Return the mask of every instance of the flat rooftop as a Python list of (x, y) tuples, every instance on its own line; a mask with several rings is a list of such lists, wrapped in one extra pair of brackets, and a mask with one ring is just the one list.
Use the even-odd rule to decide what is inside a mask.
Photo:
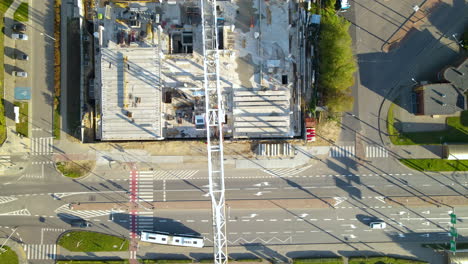
[(161, 122), (161, 89), (159, 86), (159, 68), (157, 64), (157, 54), (154, 49), (142, 48), (120, 49), (110, 48), (102, 48), (101, 67), (102, 84), (101, 135), (101, 140), (150, 140), (161, 139), (162, 135)]

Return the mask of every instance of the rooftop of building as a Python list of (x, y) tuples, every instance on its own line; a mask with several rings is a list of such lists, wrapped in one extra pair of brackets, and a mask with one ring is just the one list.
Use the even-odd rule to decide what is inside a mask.
[(444, 78), (451, 83), (456, 87), (461, 90), (465, 92), (468, 91), (468, 58), (465, 58), (461, 64), (459, 66), (455, 67), (451, 67), (447, 68), (444, 72)]
[(424, 115), (449, 115), (461, 111), (465, 110), (465, 98), (463, 94), (455, 87), (451, 84), (445, 83), (438, 84), (431, 84), (422, 86), (423, 92), (423, 97)]

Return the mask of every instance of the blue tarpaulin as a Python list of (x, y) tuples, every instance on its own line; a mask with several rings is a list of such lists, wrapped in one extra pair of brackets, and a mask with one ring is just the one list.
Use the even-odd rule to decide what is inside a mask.
[(14, 98), (17, 100), (30, 100), (31, 98), (31, 88), (29, 87), (16, 87), (14, 93)]

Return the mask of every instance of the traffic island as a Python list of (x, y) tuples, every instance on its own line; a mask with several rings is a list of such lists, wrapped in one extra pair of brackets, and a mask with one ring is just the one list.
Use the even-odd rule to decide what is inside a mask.
[(16, 118), (16, 131), (19, 135), (23, 136), (28, 137), (28, 129), (29, 125), (28, 118), (28, 102), (14, 102), (14, 106), (19, 108), (18, 109), (18, 113), (17, 114), (15, 109), (15, 115), (19, 115)]
[(11, 248), (7, 246), (2, 246), (4, 247), (0, 247), (0, 263), (17, 264), (19, 263), (17, 254)]
[(56, 168), (63, 176), (76, 179), (77, 178), (81, 178), (87, 176), (94, 168), (96, 164), (96, 161), (88, 160), (80, 160), (74, 161), (68, 160), (70, 161), (62, 161), (56, 162)]
[(106, 234), (96, 232), (84, 231), (72, 231), (62, 234), (59, 238), (57, 244), (62, 247), (70, 251), (75, 252), (100, 252), (123, 251), (128, 251), (129, 247), (129, 240), (124, 238)]

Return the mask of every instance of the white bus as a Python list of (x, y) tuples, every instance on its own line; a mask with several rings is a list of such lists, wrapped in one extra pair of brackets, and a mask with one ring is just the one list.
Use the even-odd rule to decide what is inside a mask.
[(204, 238), (202, 237), (175, 234), (171, 234), (164, 232), (150, 231), (152, 232), (146, 231), (142, 231), (140, 235), (140, 240), (146, 242), (154, 243), (159, 244), (179, 246), (193, 247), (202, 248), (204, 245)]

